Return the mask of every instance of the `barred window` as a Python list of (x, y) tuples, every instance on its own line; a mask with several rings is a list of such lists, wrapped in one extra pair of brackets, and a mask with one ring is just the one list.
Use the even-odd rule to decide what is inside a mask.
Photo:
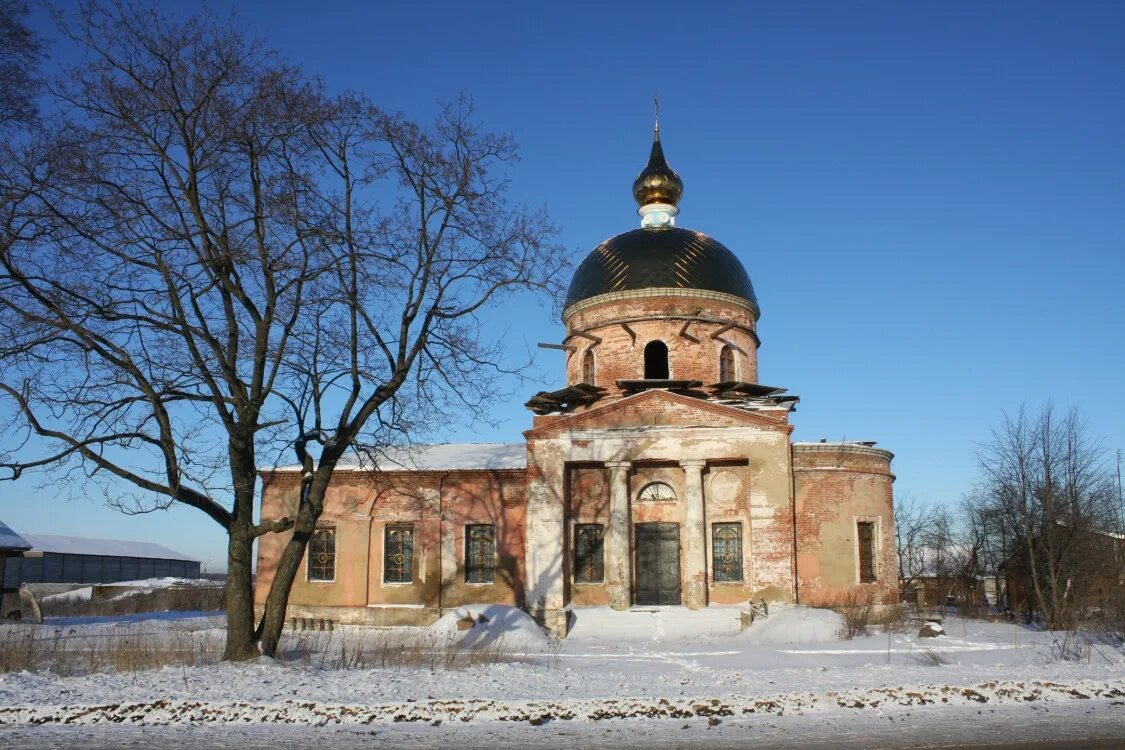
[(582, 381), (584, 384), (595, 385), (595, 363), (593, 351), (587, 350), (583, 356), (582, 373)]
[(719, 363), (719, 382), (728, 382), (736, 380), (735, 363), (734, 352), (732, 347), (728, 345), (724, 345), (720, 352)]
[(575, 581), (579, 583), (601, 583), (604, 579), (604, 555), (603, 550), (604, 526), (600, 524), (576, 524), (574, 535), (574, 571)]
[(384, 583), (411, 583), (413, 576), (412, 566), (413, 558), (413, 527), (409, 525), (389, 525), (385, 528), (384, 551)]
[(870, 583), (876, 581), (876, 572), (874, 548), (875, 536), (875, 522), (857, 522), (857, 531), (859, 562), (859, 569), (860, 583)]
[(712, 546), (713, 580), (717, 582), (741, 582), (743, 578), (742, 525), (739, 521), (735, 523), (717, 523), (712, 525)]
[(465, 567), (466, 583), (492, 583), (494, 579), (495, 557), (495, 524), (479, 524), (466, 526), (466, 556)]
[(332, 527), (316, 528), (308, 544), (307, 561), (307, 576), (309, 581), (334, 581), (336, 549), (335, 540), (336, 530)]

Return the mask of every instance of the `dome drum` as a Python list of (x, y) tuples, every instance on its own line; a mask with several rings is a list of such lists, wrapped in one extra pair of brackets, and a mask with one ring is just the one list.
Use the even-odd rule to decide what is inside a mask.
[[(623, 323), (610, 321), (582, 331), (582, 335), (571, 335), (565, 342), (575, 349), (567, 355), (566, 380), (568, 384), (584, 383), (604, 389), (607, 394), (622, 394), (621, 382), (656, 379), (700, 381), (704, 386), (710, 386), (727, 379), (753, 383), (758, 381), (757, 340), (752, 329), (716, 320), (689, 319), (685, 317), (654, 316)], [(648, 355), (656, 342), (663, 345), (667, 360), (664, 368), (652, 367)], [(727, 374), (723, 375), (724, 359), (727, 363)]]

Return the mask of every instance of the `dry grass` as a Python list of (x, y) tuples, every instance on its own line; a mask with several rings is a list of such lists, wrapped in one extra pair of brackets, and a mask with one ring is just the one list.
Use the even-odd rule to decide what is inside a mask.
[[(120, 623), (110, 632), (93, 627), (56, 627), (49, 636), (50, 627), (0, 626), (0, 672), (45, 671), (62, 676), (117, 671), (134, 671), (172, 666), (192, 666), (219, 663), (223, 648), (221, 630), (211, 621), (201, 628), (197, 624), (144, 621), (130, 624), (123, 631)], [(278, 659), (295, 665), (327, 670), (411, 667), (433, 671), (462, 669), (482, 664), (528, 662), (541, 658), (552, 664), (551, 650), (535, 655), (517, 653), (503, 637), (469, 648), (461, 646), (459, 637), (419, 628), (358, 629), (346, 628), (333, 631), (285, 632), (279, 645)], [(46, 617), (76, 617), (127, 616), (146, 612), (213, 611), (222, 608), (223, 587), (204, 585), (178, 585), (149, 592), (83, 600), (63, 597), (40, 602)]]
[(334, 633), (314, 632), (289, 635), (283, 641), (279, 650), (279, 658), (323, 669), (363, 669), (397, 667), (425, 668), (431, 671), (461, 669), (482, 664), (531, 662), (535, 657), (513, 651), (502, 636), (487, 645), (467, 649), (445, 636), (422, 630), (413, 632), (397, 629), (354, 631), (338, 631)]
[(148, 612), (189, 611), (211, 612), (222, 609), (224, 590), (222, 585), (190, 584), (167, 587), (140, 593), (125, 593), (109, 598), (82, 599), (62, 597), (50, 597), (40, 600), (40, 609), (45, 617), (113, 616), (128, 615)]
[(79, 636), (57, 631), (50, 637), (44, 637), (35, 627), (11, 627), (0, 630), (0, 672), (43, 671), (60, 676), (68, 676), (105, 672), (128, 672), (172, 666), (190, 666), (217, 662), (221, 655), (221, 643), (189, 632), (136, 633), (132, 634)]
[[(174, 626), (152, 631), (153, 623), (138, 623), (132, 632), (82, 632), (76, 628), (57, 628), (47, 636), (41, 626), (0, 626), (0, 673), (30, 671), (66, 676), (108, 672), (132, 672), (156, 668), (218, 664), (223, 648), (221, 631), (214, 627), (193, 630)], [(281, 642), (277, 659), (298, 666), (325, 670), (413, 667), (433, 671), (462, 669), (482, 664), (505, 663), (530, 663), (541, 657), (548, 664), (552, 654), (530, 655), (515, 652), (501, 637), (486, 645), (467, 649), (449, 637), (419, 629), (352, 629), (332, 632), (286, 633)]]
[(940, 666), (954, 663), (952, 659), (946, 653), (932, 646), (919, 644), (917, 647), (917, 656), (920, 663), (932, 666)]

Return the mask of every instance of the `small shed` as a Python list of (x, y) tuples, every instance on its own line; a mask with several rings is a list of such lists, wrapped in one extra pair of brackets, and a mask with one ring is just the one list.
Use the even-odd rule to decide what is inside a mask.
[(2, 522), (0, 522), (0, 615), (6, 615), (11, 605), (12, 598), (18, 597), (18, 583), (9, 585), (6, 572), (10, 560), (18, 560), (23, 553), (31, 549), (31, 545), (23, 538)]
[(41, 534), (20, 533), (27, 546), (19, 557), (9, 557), (3, 580), (4, 589), (17, 588), (23, 584), (42, 583), (98, 584), (166, 577), (199, 578), (201, 562), (157, 543)]

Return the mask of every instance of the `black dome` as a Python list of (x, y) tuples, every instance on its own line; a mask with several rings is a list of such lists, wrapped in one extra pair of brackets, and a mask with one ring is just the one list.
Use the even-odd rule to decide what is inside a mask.
[(701, 233), (680, 228), (637, 229), (617, 235), (601, 243), (585, 258), (576, 271), (570, 285), (564, 309), (582, 300), (606, 293), (652, 288), (675, 288), (708, 290), (737, 296), (750, 303), (756, 318), (759, 314), (758, 304), (748, 273), (733, 252), (717, 241)]

